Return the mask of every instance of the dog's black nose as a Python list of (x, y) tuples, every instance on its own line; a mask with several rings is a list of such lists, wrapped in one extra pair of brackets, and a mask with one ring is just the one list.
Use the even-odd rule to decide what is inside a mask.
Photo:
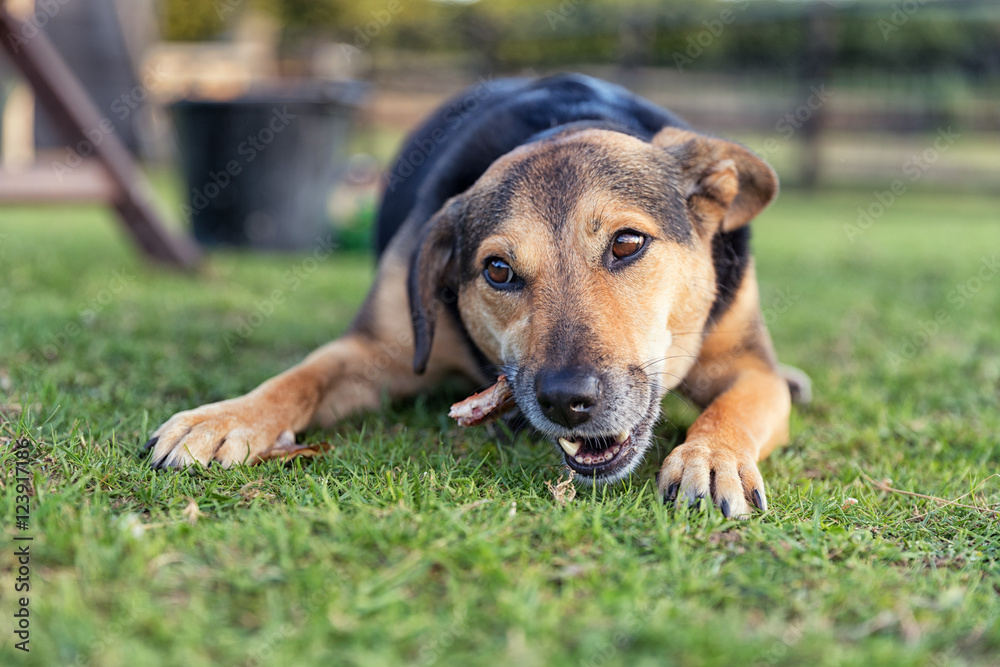
[(600, 394), (600, 384), (597, 375), (587, 369), (566, 369), (553, 371), (540, 371), (536, 378), (536, 396), (541, 409), (549, 420), (561, 425), (572, 428), (588, 421), (598, 402)]

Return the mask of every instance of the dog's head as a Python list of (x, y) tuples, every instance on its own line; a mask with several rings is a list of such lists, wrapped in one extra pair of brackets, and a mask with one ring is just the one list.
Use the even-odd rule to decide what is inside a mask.
[(747, 223), (776, 196), (777, 178), (766, 164), (739, 145), (667, 127), (648, 142), (617, 132), (594, 129), (569, 131), (522, 146), (496, 161), (471, 189), (449, 201), (426, 226), (410, 267), (410, 298), (415, 324), (415, 369), (421, 373), (431, 351), (436, 297), (446, 288), (457, 295), (458, 314), (475, 344), (506, 372), (519, 408), (532, 424), (559, 444), (566, 462), (583, 479), (608, 482), (622, 478), (637, 465), (649, 444), (663, 394), (681, 381), (697, 357), (703, 330), (716, 296), (712, 238)]

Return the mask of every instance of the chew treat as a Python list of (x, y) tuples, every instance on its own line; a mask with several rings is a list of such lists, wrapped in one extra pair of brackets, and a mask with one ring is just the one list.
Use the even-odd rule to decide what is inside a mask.
[(452, 405), (449, 412), (449, 416), (455, 419), (460, 426), (466, 427), (479, 425), (497, 419), (504, 413), (514, 408), (513, 395), (504, 375), (500, 375), (494, 385)]

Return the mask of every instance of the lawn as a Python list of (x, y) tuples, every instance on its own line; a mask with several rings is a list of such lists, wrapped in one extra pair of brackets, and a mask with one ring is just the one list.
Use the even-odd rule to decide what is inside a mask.
[[(301, 256), (215, 253), (196, 278), (143, 266), (106, 212), (88, 209), (0, 209), (0, 412), (0, 480), (0, 663), (46, 665), (480, 664), (583, 665), (1000, 665), (1000, 521), (983, 506), (1000, 507), (1000, 347), (1000, 198), (908, 191), (865, 229), (857, 226), (858, 210), (878, 201), (870, 190), (814, 194), (788, 192), (754, 224), (765, 314), (782, 360), (807, 370), (814, 380), (815, 402), (794, 412), (791, 444), (761, 464), (771, 509), (747, 522), (726, 521), (719, 512), (677, 512), (659, 502), (652, 479), (657, 466), (696, 415), (680, 400), (668, 399), (655, 455), (635, 477), (615, 489), (582, 489), (567, 503), (549, 490), (561, 475), (552, 445), (524, 433), (505, 445), (487, 428), (460, 430), (445, 415), (454, 396), (445, 391), (307, 434), (307, 440), (332, 443), (332, 452), (316, 460), (189, 473), (152, 471), (140, 447), (154, 427), (176, 411), (243, 393), (343, 330), (366, 292), (373, 266), (364, 255), (338, 254), (318, 264)], [(34, 488), (27, 531), (15, 528), (14, 438), (29, 438)], [(21, 596), (30, 596), (30, 654), (15, 651), (14, 614)], [(30, 544), (30, 593), (16, 593), (15, 546)], [(876, 488), (865, 476), (906, 492), (960, 500), (962, 507)]]

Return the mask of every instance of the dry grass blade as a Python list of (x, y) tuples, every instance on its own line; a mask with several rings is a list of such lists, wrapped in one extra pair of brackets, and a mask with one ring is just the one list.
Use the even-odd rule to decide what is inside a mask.
[(312, 458), (333, 450), (334, 444), (327, 442), (320, 442), (307, 445), (277, 446), (257, 458), (256, 463), (276, 459), (288, 461), (287, 460), (300, 457), (307, 458)]
[[(943, 506), (953, 506), (987, 513), (995, 518), (1000, 517), (1000, 512), (989, 507), (964, 504), (957, 501), (974, 493), (989, 480), (995, 477), (1000, 477), (1000, 473), (991, 475), (983, 480), (970, 491), (955, 499), (949, 499), (897, 489), (884, 482), (875, 480), (863, 472), (859, 472), (868, 483), (882, 491), (935, 501)], [(908, 519), (914, 521), (922, 519), (930, 513), (927, 513)]]
[(546, 481), (546, 485), (556, 501), (559, 505), (564, 506), (573, 500), (576, 495), (576, 488), (572, 481), (575, 474), (573, 470), (569, 470), (568, 475), (565, 480), (561, 480), (554, 485), (551, 481)]
[(185, 518), (190, 525), (195, 525), (204, 514), (200, 509), (197, 503), (193, 498), (189, 498), (188, 504), (182, 513)]

